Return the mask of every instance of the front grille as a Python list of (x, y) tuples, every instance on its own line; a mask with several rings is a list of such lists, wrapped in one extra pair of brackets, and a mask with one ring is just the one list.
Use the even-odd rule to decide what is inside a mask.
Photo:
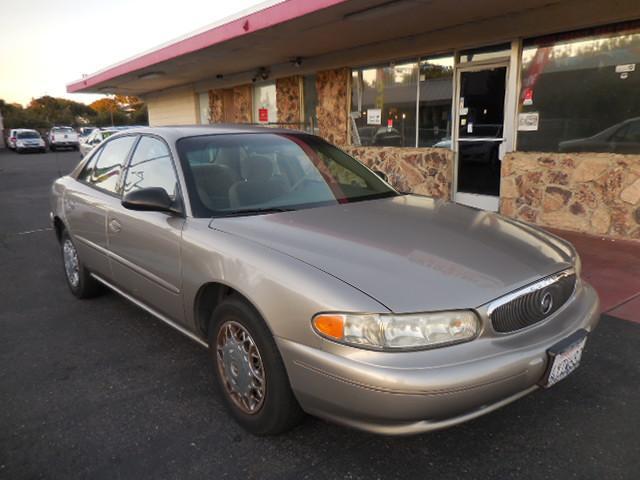
[(571, 296), (574, 290), (576, 282), (576, 275), (571, 269), (543, 279), (530, 286), (499, 299), (489, 308), (489, 316), (495, 331), (502, 333), (513, 332), (538, 323), (551, 315), (564, 305)]

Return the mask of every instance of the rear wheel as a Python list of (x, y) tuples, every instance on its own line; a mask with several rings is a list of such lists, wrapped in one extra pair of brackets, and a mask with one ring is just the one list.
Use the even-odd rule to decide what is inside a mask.
[(62, 232), (60, 240), (63, 264), (67, 283), (73, 295), (81, 299), (94, 297), (100, 292), (100, 285), (91, 275), (79, 258), (78, 253), (74, 244), (66, 230)]
[(215, 368), (216, 378), (226, 404), (234, 417), (247, 431), (256, 435), (275, 435), (291, 429), (301, 421), (304, 415), (291, 389), (285, 368), (274, 340), (263, 320), (251, 306), (237, 296), (231, 296), (223, 301), (214, 311), (209, 327), (209, 349)]

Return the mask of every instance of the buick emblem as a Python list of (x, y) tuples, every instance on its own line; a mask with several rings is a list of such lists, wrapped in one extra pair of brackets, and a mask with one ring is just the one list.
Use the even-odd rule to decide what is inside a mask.
[(547, 291), (543, 294), (540, 303), (541, 314), (546, 315), (552, 310), (553, 306), (553, 297), (551, 293)]

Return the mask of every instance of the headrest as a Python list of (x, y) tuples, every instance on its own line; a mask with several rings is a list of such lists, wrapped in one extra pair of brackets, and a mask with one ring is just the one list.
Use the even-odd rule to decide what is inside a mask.
[(246, 179), (250, 181), (268, 181), (273, 175), (273, 165), (270, 157), (263, 155), (254, 154), (248, 157), (246, 165)]

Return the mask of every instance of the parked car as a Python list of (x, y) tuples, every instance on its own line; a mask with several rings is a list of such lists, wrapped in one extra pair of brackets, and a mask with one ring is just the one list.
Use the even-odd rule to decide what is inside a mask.
[(7, 141), (6, 143), (8, 148), (14, 150), (16, 149), (17, 133), (23, 129), (10, 129), (7, 137)]
[(320, 138), (300, 132), (262, 127), (150, 127), (120, 132), (109, 137), (68, 175), (53, 182), (50, 216), (60, 243), (66, 280), (76, 298), (91, 297), (105, 285), (210, 350), (216, 380), (229, 411), (241, 425), (254, 434), (277, 434), (297, 424), (304, 411), (355, 428), (386, 434), (410, 434), (447, 427), (488, 413), (542, 387), (551, 387), (578, 367), (587, 337), (599, 321), (597, 293), (581, 278), (580, 257), (569, 243), (538, 228), (492, 213), (422, 196), (400, 194), (365, 166)]
[(631, 154), (640, 153), (640, 117), (634, 117), (626, 120), (610, 127), (590, 137), (564, 141), (559, 143), (559, 152), (612, 152), (624, 154)]
[(55, 151), (61, 148), (71, 148), (77, 150), (79, 149), (79, 134), (71, 127), (59, 126), (51, 128), (49, 135), (49, 147), (51, 151)]
[(15, 149), (17, 153), (22, 153), (30, 151), (46, 152), (46, 145), (39, 132), (35, 130), (21, 129), (15, 133)]
[(97, 128), (95, 127), (80, 127), (78, 128), (79, 138), (79, 143), (81, 143)]
[(105, 128), (97, 128), (92, 131), (84, 140), (80, 142), (79, 146), (79, 150), (82, 158), (86, 155), (104, 140), (113, 134), (119, 131), (125, 130), (130, 127), (109, 127)]

